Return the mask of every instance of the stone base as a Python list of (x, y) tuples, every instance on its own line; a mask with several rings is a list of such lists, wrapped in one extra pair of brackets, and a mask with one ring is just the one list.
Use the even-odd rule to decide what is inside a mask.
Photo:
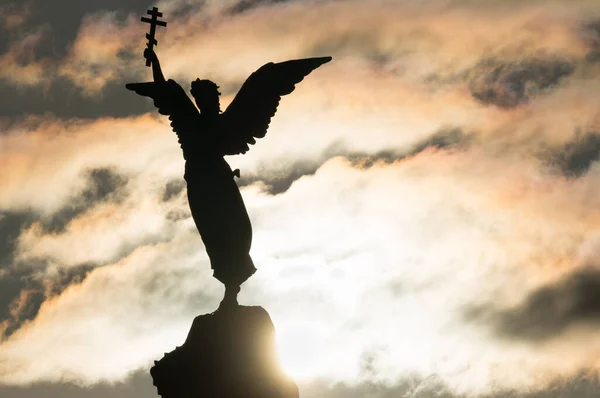
[(157, 361), (150, 371), (159, 394), (164, 398), (198, 398), (202, 397), (235, 398), (249, 397), (258, 398), (299, 398), (298, 389), (294, 382), (282, 372), (276, 348), (274, 327), (267, 312), (261, 307), (235, 306), (220, 309), (214, 313), (196, 317), (184, 344)]

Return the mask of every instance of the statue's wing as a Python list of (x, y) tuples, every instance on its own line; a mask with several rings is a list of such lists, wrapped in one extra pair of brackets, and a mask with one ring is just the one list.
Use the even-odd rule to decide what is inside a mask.
[(164, 82), (157, 82), (135, 83), (126, 84), (126, 88), (133, 91), (142, 96), (146, 96), (152, 98), (160, 114), (167, 115), (171, 121), (170, 125), (181, 141), (185, 137), (195, 133), (197, 134), (199, 113), (197, 109), (180, 85), (173, 80), (169, 80)]
[(255, 144), (255, 138), (261, 138), (265, 136), (271, 119), (275, 114), (281, 97), (290, 93), (295, 89), (295, 85), (316, 68), (330, 61), (332, 57), (320, 57), (294, 60), (278, 63), (267, 63), (250, 75), (224, 113), (220, 115), (220, 132), (223, 145), (223, 155), (244, 154), (249, 148), (248, 144)]

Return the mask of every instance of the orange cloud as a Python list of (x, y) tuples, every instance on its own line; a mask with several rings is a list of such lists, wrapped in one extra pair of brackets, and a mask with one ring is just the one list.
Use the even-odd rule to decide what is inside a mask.
[(48, 32), (45, 27), (41, 27), (36, 31), (25, 35), (22, 39), (12, 42), (6, 52), (0, 56), (0, 77), (9, 81), (17, 85), (42, 85), (47, 82), (49, 62), (44, 59), (36, 59), (35, 51), (45, 38)]

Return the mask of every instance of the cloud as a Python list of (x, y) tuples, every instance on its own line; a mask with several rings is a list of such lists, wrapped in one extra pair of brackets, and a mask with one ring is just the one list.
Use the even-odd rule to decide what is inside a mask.
[[(0, 137), (2, 144), (0, 151), (5, 165), (11, 168), (11, 173), (1, 175), (0, 182), (4, 194), (0, 200), (0, 208), (13, 211), (32, 210), (45, 215), (57, 212), (82, 191), (86, 189), (86, 170), (107, 168), (113, 170), (124, 178), (145, 171), (158, 176), (173, 178), (182, 174), (183, 162), (177, 144), (169, 130), (154, 118), (147, 115), (128, 119), (107, 118), (92, 120), (82, 120), (76, 119), (63, 121), (50, 117), (28, 117), (12, 125)], [(52, 192), (52, 196), (40, 195), (40, 192)], [(156, 157), (160, 158), (158, 167)]]
[(260, 181), (268, 193), (273, 195), (280, 194), (288, 190), (294, 182), (303, 177), (313, 175), (323, 163), (337, 157), (345, 157), (358, 167), (370, 167), (377, 163), (391, 163), (419, 153), (428, 149), (464, 149), (470, 143), (470, 135), (457, 128), (443, 128), (430, 136), (414, 144), (413, 148), (383, 151), (374, 153), (366, 151), (364, 152), (348, 150), (343, 143), (334, 143), (329, 147), (324, 149), (317, 159), (305, 159), (291, 163), (280, 164), (280, 168), (271, 166), (269, 171), (259, 169), (249, 176), (242, 175), (238, 182), (238, 186), (247, 186)]
[(59, 75), (69, 78), (86, 94), (96, 94), (110, 81), (114, 80), (119, 76), (126, 76), (128, 71), (128, 64), (132, 57), (135, 48), (140, 48), (143, 36), (137, 40), (133, 40), (137, 25), (133, 25), (132, 21), (138, 19), (129, 14), (124, 20), (123, 16), (115, 12), (98, 12), (100, 13), (89, 14), (83, 19), (76, 38), (70, 47), (70, 51), (66, 60), (59, 69)]
[(20, 118), (26, 115), (45, 115), (50, 114), (63, 119), (81, 118), (86, 119), (105, 117), (123, 117), (140, 115), (153, 110), (152, 104), (141, 101), (133, 101), (124, 87), (127, 79), (117, 80), (107, 83), (101, 94), (91, 96), (83, 94), (80, 88), (67, 78), (54, 78), (44, 83), (44, 88), (37, 86), (20, 86), (16, 89), (12, 82), (0, 80), (0, 117)]
[(561, 79), (573, 73), (574, 67), (569, 61), (554, 59), (530, 59), (515, 63), (509, 63), (496, 59), (487, 59), (482, 61), (469, 73), (470, 89), (474, 98), (486, 105), (495, 105), (501, 108), (512, 108), (527, 102), (531, 98), (559, 83)]
[[(569, 279), (599, 254), (596, 149), (598, 79), (582, 26), (600, 12), (595, 1), (555, 2), (371, 2), (337, 1), (253, 3), (254, 8), (232, 14), (239, 1), (171, 2), (163, 5), (168, 28), (160, 31), (158, 51), (166, 73), (182, 84), (199, 76), (214, 79), (222, 86), (225, 106), (248, 75), (266, 61), (331, 54), (335, 61), (311, 74), (292, 95), (283, 99), (268, 135), (246, 155), (226, 159), (241, 172), (242, 193), (254, 227), (253, 257), (259, 270), (241, 291), (240, 302), (267, 307), (276, 325), (284, 364), (316, 396), (426, 394), (453, 396), (552, 396), (553, 392), (585, 394), (595, 386), (577, 379), (584, 370), (594, 375), (599, 370), (591, 353), (600, 348), (580, 324), (594, 324), (596, 315), (576, 321), (593, 299), (577, 290), (584, 282)], [(211, 276), (210, 266), (187, 207), (181, 151), (164, 118), (155, 115), (150, 102), (122, 91), (122, 82), (151, 79), (141, 56), (146, 26), (139, 22), (140, 10), (65, 2), (65, 32), (54, 32), (59, 11), (47, 10), (50, 27), (22, 63), (51, 62), (39, 81), (4, 99), (12, 117), (1, 119), (0, 155), (8, 172), (0, 174), (0, 228), (5, 256), (0, 282), (4, 338), (0, 344), (0, 374), (5, 385), (68, 381), (87, 385), (121, 381), (182, 341), (194, 315), (215, 309), (223, 289)], [(518, 316), (529, 310), (556, 316), (556, 338), (534, 339), (501, 336), (493, 327), (506, 318), (521, 330), (537, 329)], [(558, 295), (572, 294), (572, 309), (556, 313), (555, 301), (537, 299), (540, 288)], [(52, 56), (41, 56), (42, 42), (53, 35), (65, 47)], [(465, 322), (464, 308), (486, 308), (494, 317)], [(27, 104), (45, 80), (46, 96)], [(37, 4), (28, 24), (36, 23)]]
[(489, 317), (497, 333), (504, 337), (530, 340), (536, 342), (561, 336), (572, 327), (588, 324), (591, 327), (600, 321), (600, 272), (594, 268), (582, 268), (574, 271), (553, 284), (541, 287), (529, 293), (525, 300), (514, 308), (504, 309), (493, 309), (493, 307), (471, 308), (467, 316), (474, 319)]
[(471, 141), (471, 135), (464, 132), (459, 128), (444, 128), (417, 144), (411, 152), (412, 156), (430, 148), (437, 149), (466, 149)]
[[(543, 388), (531, 375), (543, 371), (548, 381), (590, 365), (585, 359), (589, 348), (570, 342), (570, 363), (548, 361), (563, 351), (560, 347), (541, 353), (485, 337), (485, 332), (455, 318), (466, 303), (476, 303), (534, 289), (533, 283), (548, 278), (541, 267), (567, 252), (577, 250), (579, 242), (569, 239), (586, 230), (585, 226), (560, 219), (574, 220), (576, 213), (548, 215), (555, 205), (544, 191), (519, 191), (519, 185), (528, 186), (540, 175), (521, 163), (508, 165), (502, 157), (492, 158), (459, 133), (448, 131), (431, 140), (435, 144), (403, 159), (374, 161), (368, 165), (339, 157), (329, 160), (314, 173), (295, 180), (285, 192), (271, 196), (260, 182), (244, 187), (243, 193), (254, 228), (253, 257), (260, 271), (244, 286), (240, 302), (263, 305), (270, 311), (279, 334), (283, 360), (296, 372), (348, 383), (364, 371), (364, 352), (376, 352), (371, 377), (392, 385), (406, 372), (436, 376), (458, 394), (485, 393), (491, 384), (506, 388)], [(181, 342), (194, 315), (215, 308), (223, 289), (212, 278), (200, 239), (186, 209), (183, 191), (163, 202), (166, 178), (142, 174), (128, 180), (127, 198), (114, 204), (99, 204), (69, 222), (64, 232), (50, 235), (31, 227), (20, 235), (19, 253), (24, 264), (31, 258), (51, 259), (51, 265), (67, 269), (87, 261), (105, 264), (42, 304), (34, 319), (22, 324), (0, 346), (0, 357), (19, 365), (6, 370), (3, 383), (24, 384), (39, 380), (71, 380), (88, 384), (103, 380), (119, 380)], [(52, 362), (36, 365), (34, 360), (42, 351)], [(509, 372), (515, 361), (522, 362), (522, 372), (516, 375)], [(297, 346), (303, 347), (304, 362), (297, 362)], [(80, 362), (89, 357), (97, 358), (91, 367)], [(131, 250), (122, 250), (123, 239), (130, 243)], [(181, 217), (165, 217), (174, 210)]]
[(593, 132), (582, 134), (578, 132), (573, 139), (562, 146), (551, 151), (545, 156), (551, 166), (555, 167), (563, 174), (567, 177), (579, 177), (585, 174), (596, 160), (600, 157), (600, 134)]
[[(15, 366), (3, 367), (4, 382), (21, 380), (52, 379), (56, 376), (67, 379), (90, 383), (97, 379), (116, 380), (183, 340), (193, 313), (215, 307), (214, 295), (218, 288), (206, 275), (208, 266), (203, 258), (201, 268), (189, 260), (202, 254), (194, 248), (199, 244), (199, 237), (186, 233), (170, 245), (161, 244), (142, 247), (117, 264), (94, 269), (80, 284), (73, 284), (60, 295), (45, 301), (35, 319), (13, 333), (2, 345), (1, 363), (5, 364), (8, 357)], [(40, 355), (53, 359), (53, 369), (42, 366), (31, 368), (31, 359)], [(95, 365), (89, 366), (89, 361), (81, 362), (85, 356), (81, 355), (84, 351), (95, 356), (103, 352), (107, 355), (94, 361)], [(130, 329), (133, 325), (141, 330), (135, 347), (129, 343), (132, 336)], [(25, 365), (30, 369), (32, 377), (14, 372)], [(176, 318), (169, 316), (171, 326), (165, 327), (165, 316), (170, 313)], [(153, 352), (143, 353), (149, 345), (156, 348)], [(48, 339), (38, 332), (44, 330)], [(22, 341), (30, 341), (24, 348)], [(107, 295), (106, 287), (113, 292)], [(171, 328), (178, 323), (177, 331)], [(75, 369), (87, 369), (82, 373)], [(112, 332), (104, 327), (115, 328)]]
[(48, 38), (48, 26), (42, 26), (35, 31), (29, 33), (17, 41), (12, 42), (7, 52), (0, 56), (0, 78), (10, 81), (16, 86), (23, 85), (27, 86), (34, 85), (41, 85), (47, 78), (45, 70), (48, 66), (48, 62), (43, 59), (39, 59), (36, 55), (36, 49), (44, 45)]
[(43, 302), (61, 293), (69, 286), (80, 282), (90, 270), (97, 266), (90, 263), (84, 264), (76, 264), (69, 268), (56, 267), (46, 256), (31, 258), (24, 262), (20, 253), (19, 241), (23, 232), (39, 224), (42, 233), (52, 235), (64, 233), (68, 224), (100, 203), (119, 199), (120, 190), (124, 185), (124, 180), (109, 169), (93, 169), (88, 172), (89, 184), (82, 192), (56, 213), (43, 217), (33, 212), (8, 212), (3, 214), (0, 220), (0, 232), (3, 237), (3, 244), (0, 252), (2, 269), (0, 273), (0, 286), (2, 286), (0, 321), (2, 333), (5, 337), (10, 335), (25, 322), (34, 318)]
[(137, 15), (145, 10), (148, 2), (141, 0), (132, 0), (125, 3), (118, 0), (107, 0), (100, 3), (85, 3), (75, 0), (56, 0), (51, 4), (43, 0), (28, 0), (23, 2), (13, 2), (3, 8), (3, 14), (11, 18), (14, 14), (21, 15), (19, 26), (14, 26), (8, 35), (4, 35), (0, 41), (0, 47), (3, 47), (3, 41), (11, 39), (14, 33), (37, 29), (42, 25), (47, 25), (51, 31), (52, 41), (47, 48), (40, 49), (45, 55), (55, 59), (63, 56), (68, 48), (69, 43), (73, 41), (84, 15), (104, 10), (120, 10), (124, 13), (133, 12)]
[(0, 338), (4, 340), (26, 323), (35, 318), (43, 303), (47, 300), (59, 295), (70, 286), (80, 283), (95, 266), (85, 264), (67, 269), (57, 268), (44, 269), (40, 267), (24, 267), (5, 269), (0, 280), (0, 285), (3, 289), (3, 293), (0, 299), (0, 303), (5, 311), (0, 312)]
[[(362, 398), (366, 396), (381, 398), (389, 398), (401, 396), (408, 393), (413, 398), (428, 398), (432, 396), (443, 398), (464, 398), (464, 396), (452, 393), (438, 380), (434, 378), (420, 378), (416, 376), (407, 376), (400, 382), (394, 385), (388, 385), (380, 383), (365, 382), (349, 385), (322, 380), (299, 384), (301, 397), (312, 398)], [(29, 386), (0, 386), (0, 393), (11, 398), (34, 398), (43, 395), (49, 398), (79, 398), (83, 397), (94, 398), (143, 398), (157, 393), (147, 370), (139, 370), (128, 377), (124, 382), (116, 383), (98, 383), (92, 386), (84, 386), (68, 383), (39, 383)], [(598, 379), (590, 375), (583, 374), (570, 379), (556, 380), (546, 390), (523, 392), (511, 391), (497, 392), (485, 395), (485, 398), (549, 398), (564, 397), (595, 398), (599, 385)]]
[(581, 28), (581, 35), (583, 40), (589, 47), (589, 51), (587, 55), (587, 59), (591, 61), (598, 61), (600, 58), (600, 21), (594, 21), (583, 24)]
[(6, 397), (15, 398), (34, 398), (42, 396), (49, 398), (80, 398), (84, 396), (90, 398), (141, 398), (156, 395), (156, 388), (152, 385), (152, 381), (147, 371), (138, 371), (127, 378), (127, 381), (122, 383), (99, 383), (92, 386), (82, 386), (77, 384), (65, 383), (37, 383), (33, 385), (24, 387), (8, 386), (0, 386), (0, 394)]
[(110, 202), (122, 200), (126, 194), (122, 192), (126, 185), (126, 179), (108, 168), (97, 168), (88, 171), (88, 182), (87, 187), (75, 197), (71, 199), (67, 205), (48, 217), (47, 219), (43, 219), (41, 224), (43, 232), (54, 234), (63, 232), (69, 223), (83, 213), (90, 210), (96, 205), (103, 202)]
[[(428, 7), (382, 1), (376, 1), (377, 6), (352, 2), (256, 2), (234, 1), (197, 3), (179, 1), (162, 4), (168, 27), (159, 33), (158, 51), (168, 76), (192, 80), (200, 74), (219, 81), (222, 87), (238, 87), (248, 74), (266, 62), (306, 56), (333, 55), (336, 60), (359, 57), (368, 61), (373, 68), (393, 73), (400, 77), (412, 80), (430, 78), (433, 74), (442, 77), (464, 73), (478, 63), (485, 53), (489, 59), (495, 55), (514, 58), (526, 54), (550, 53), (566, 59), (583, 57), (586, 51), (580, 37), (573, 34), (570, 26), (552, 23), (561, 12), (570, 20), (577, 17), (560, 7), (537, 8), (530, 6), (515, 7), (510, 9), (496, 5), (488, 7), (468, 7), (458, 1), (448, 7), (456, 12), (447, 14), (442, 2), (433, 2)], [(144, 40), (143, 27), (136, 16), (111, 13), (99, 13), (88, 16), (82, 25), (61, 70), (78, 85), (90, 93), (98, 92), (107, 82), (124, 73), (139, 76), (148, 75), (140, 55)], [(261, 5), (252, 13), (230, 13), (251, 6)], [(324, 14), (332, 16), (328, 21), (321, 18)], [(488, 28), (494, 22), (495, 32)], [(500, 14), (503, 21), (495, 22)], [(452, 39), (446, 34), (453, 31)], [(494, 12), (497, 7), (503, 12)], [(286, 21), (286, 27), (279, 22)]]
[(25, 212), (3, 212), (0, 216), (0, 236), (2, 236), (2, 240), (0, 240), (0, 267), (3, 268), (9, 266), (13, 260), (12, 255), (21, 230), (25, 227), (31, 225), (35, 219), (35, 215)]
[(257, 7), (266, 6), (271, 6), (277, 4), (283, 4), (294, 0), (242, 0), (232, 5), (229, 11), (234, 14), (238, 13), (242, 13), (253, 9)]
[(30, 15), (31, 11), (30, 7), (30, 3), (24, 2), (20, 4), (16, 3), (11, 3), (0, 7), (0, 25), (5, 30), (9, 31), (25, 24)]
[(164, 201), (168, 201), (180, 195), (184, 190), (186, 186), (185, 181), (181, 179), (176, 179), (168, 182), (165, 186), (163, 195), (162, 200)]

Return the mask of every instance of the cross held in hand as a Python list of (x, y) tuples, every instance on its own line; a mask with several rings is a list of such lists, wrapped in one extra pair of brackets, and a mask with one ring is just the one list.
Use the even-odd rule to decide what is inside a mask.
[[(150, 32), (145, 35), (148, 40), (148, 48), (152, 49), (154, 45), (157, 45), (157, 41), (155, 37), (156, 26), (161, 26), (166, 27), (168, 22), (160, 21), (159, 22), (158, 18), (164, 15), (160, 12), (159, 12), (157, 7), (153, 7), (153, 10), (147, 10), (147, 14), (153, 18), (141, 17), (141, 21), (150, 24)], [(146, 66), (150, 66), (151, 62), (148, 58), (146, 61)]]

